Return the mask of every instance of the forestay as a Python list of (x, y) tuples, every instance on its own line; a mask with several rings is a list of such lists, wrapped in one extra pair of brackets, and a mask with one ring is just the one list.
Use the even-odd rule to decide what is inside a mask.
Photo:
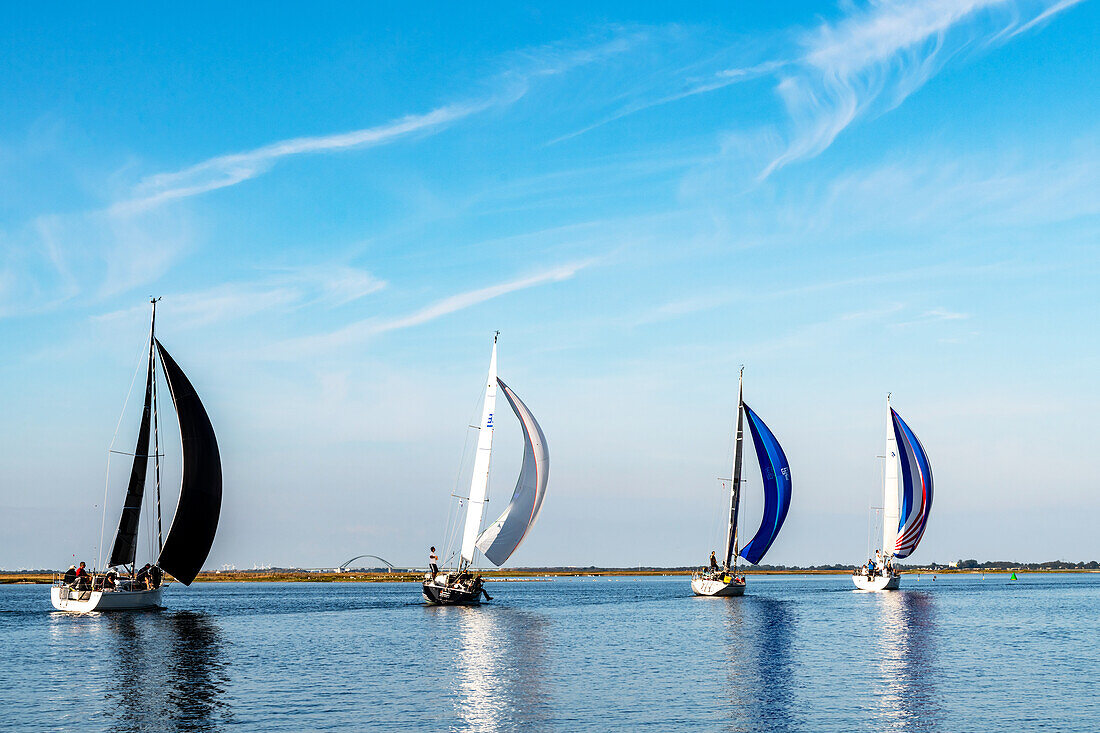
[(933, 492), (933, 479), (929, 461), (923, 446), (909, 427), (891, 407), (893, 430), (899, 451), (899, 460), (901, 469), (902, 505), (894, 556), (898, 558), (905, 558), (915, 550), (923, 535), (932, 504)]
[(153, 390), (154, 368), (152, 349), (150, 348), (144, 408), (135, 449), (131, 473), (117, 532), (109, 557), (108, 566), (131, 565), (135, 562), (140, 514), (144, 493), (148, 463), (151, 408)]
[(524, 432), (525, 446), (521, 470), (511, 500), (501, 516), (482, 532), (476, 543), (487, 559), (499, 566), (505, 563), (522, 542), (537, 518), (543, 502), (548, 481), (549, 465), (549, 455), (547, 442), (541, 428), (528, 408), (503, 381), (498, 378), (497, 382), (521, 424)]
[(792, 484), (789, 465), (784, 453), (775, 436), (757, 414), (746, 403), (744, 407), (760, 466), (764, 488), (764, 506), (761, 524), (755, 535), (740, 551), (740, 556), (748, 562), (755, 564), (760, 562), (776, 538), (785, 520), (790, 505)]
[(190, 585), (200, 570), (210, 551), (218, 525), (222, 493), (222, 478), (220, 457), (216, 437), (206, 411), (193, 387), (181, 369), (160, 343), (155, 341), (176, 410), (182, 443), (183, 467), (181, 487), (176, 511), (157, 564), (185, 585)]

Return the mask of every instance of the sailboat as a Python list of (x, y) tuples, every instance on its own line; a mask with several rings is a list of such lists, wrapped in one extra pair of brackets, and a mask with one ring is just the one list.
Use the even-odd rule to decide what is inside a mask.
[[(763, 558), (775, 540), (785, 520), (790, 505), (792, 484), (789, 464), (777, 439), (760, 417), (743, 401), (743, 366), (739, 376), (738, 406), (735, 436), (734, 459), (724, 560), (720, 567), (713, 557), (711, 567), (693, 572), (691, 586), (694, 593), (701, 596), (740, 596), (744, 594), (746, 583), (743, 575), (738, 572), (737, 561), (738, 557), (757, 565)], [(738, 526), (743, 450), (743, 423), (747, 418), (762, 476), (764, 492), (764, 505), (761, 524), (750, 541), (739, 549)]]
[[(164, 587), (162, 579), (165, 572), (185, 585), (191, 585), (208, 556), (218, 525), (222, 493), (221, 463), (216, 437), (207, 413), (190, 381), (155, 335), (156, 304), (159, 299), (152, 299), (152, 314), (147, 361), (145, 399), (126, 496), (105, 573), (95, 573), (74, 583), (57, 580), (51, 589), (51, 602), (57, 610), (79, 612), (160, 608)], [(167, 536), (162, 537), (161, 527), (159, 417), (157, 384), (158, 360), (176, 410), (182, 446), (182, 476), (178, 502)], [(139, 520), (144, 500), (155, 502), (155, 534), (157, 553), (156, 563), (138, 571), (136, 565)], [(154, 464), (154, 497), (144, 497), (150, 456)], [(150, 431), (153, 438), (153, 451), (149, 453)]]
[[(483, 597), (490, 600), (480, 575), (473, 570), (475, 552), (479, 551), (496, 566), (503, 565), (524, 540), (537, 518), (545, 496), (549, 472), (549, 452), (545, 436), (530, 410), (497, 375), (497, 332), (494, 336), (469, 494), (465, 502), (465, 519), (457, 568), (426, 573), (422, 586), (423, 597), (428, 603), (443, 605), (478, 605)], [(481, 526), (487, 495), (494, 426), (494, 415), (498, 386), (519, 421), (526, 440), (521, 468), (511, 500), (501, 515), (482, 531)]]
[[(861, 590), (876, 591), (898, 589), (900, 582), (900, 573), (894, 566), (894, 560), (908, 557), (917, 547), (925, 531), (933, 497), (933, 479), (929, 460), (922, 444), (911, 429), (891, 406), (889, 393), (887, 399), (886, 451), (885, 455), (882, 546), (867, 564), (856, 569), (852, 577), (854, 585)], [(899, 488), (901, 497), (899, 508)]]

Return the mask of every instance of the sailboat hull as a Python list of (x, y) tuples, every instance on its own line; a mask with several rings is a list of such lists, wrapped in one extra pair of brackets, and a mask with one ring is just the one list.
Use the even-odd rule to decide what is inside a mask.
[(698, 596), (727, 597), (743, 596), (746, 585), (744, 580), (728, 576), (730, 579), (727, 583), (722, 577), (714, 578), (698, 577), (692, 577), (691, 586), (694, 594)]
[(447, 584), (446, 575), (442, 574), (436, 578), (422, 582), (422, 594), (426, 602), (433, 605), (480, 605), (483, 593), (483, 589), (480, 583), (473, 585), (465, 585)]
[(83, 613), (95, 611), (123, 611), (161, 608), (162, 587), (151, 590), (135, 591), (77, 591), (64, 586), (52, 586), (51, 591), (51, 601), (54, 608), (60, 611)]
[(900, 582), (900, 574), (880, 574), (870, 578), (864, 574), (853, 574), (852, 577), (853, 582), (857, 589), (864, 591), (876, 591), (895, 590), (899, 588)]

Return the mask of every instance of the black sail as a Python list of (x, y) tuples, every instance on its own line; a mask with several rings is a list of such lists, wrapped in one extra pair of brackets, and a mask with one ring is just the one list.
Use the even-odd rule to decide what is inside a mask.
[(150, 419), (154, 371), (153, 355), (150, 349), (144, 408), (142, 415), (130, 478), (117, 533), (110, 553), (109, 566), (131, 565), (135, 561), (140, 513), (147, 475), (150, 427)]
[(182, 483), (176, 511), (157, 564), (185, 585), (190, 585), (200, 570), (208, 555), (214, 539), (219, 519), (222, 490), (221, 462), (216, 437), (206, 411), (193, 387), (181, 369), (160, 343), (155, 341), (176, 409), (182, 443), (183, 463)]

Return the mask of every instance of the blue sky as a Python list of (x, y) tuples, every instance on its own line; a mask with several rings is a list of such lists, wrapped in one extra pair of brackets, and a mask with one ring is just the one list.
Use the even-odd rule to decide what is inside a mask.
[[(0, 395), (0, 568), (56, 566), (96, 554), (108, 448), (133, 449), (135, 397), (117, 422), (145, 337), (148, 295), (163, 295), (157, 331), (204, 397), (221, 441), (226, 486), (221, 529), (208, 565), (330, 565), (367, 551), (401, 564), (422, 563), (427, 545), (441, 543), (495, 329), (501, 330), (500, 373), (540, 418), (552, 449), (551, 484), (542, 516), (513, 564), (683, 564), (701, 561), (720, 540), (723, 493), (715, 477), (728, 475), (737, 368), (746, 365), (746, 398), (782, 441), (795, 477), (792, 513), (768, 560), (781, 563), (857, 562), (866, 553), (868, 504), (879, 488), (885, 392), (929, 449), (939, 493), (917, 560), (1097, 558), (1097, 410), (1100, 160), (1096, 3), (1071, 0), (880, 2), (704, 4), (690, 8), (505, 4), (473, 12), (449, 6), (326, 5), (321, 8), (186, 7), (9, 8), (0, 45)], [(514, 421), (497, 431), (490, 512), (509, 496), (522, 446)], [(107, 476), (109, 527), (124, 487), (126, 467), (115, 459)]]

